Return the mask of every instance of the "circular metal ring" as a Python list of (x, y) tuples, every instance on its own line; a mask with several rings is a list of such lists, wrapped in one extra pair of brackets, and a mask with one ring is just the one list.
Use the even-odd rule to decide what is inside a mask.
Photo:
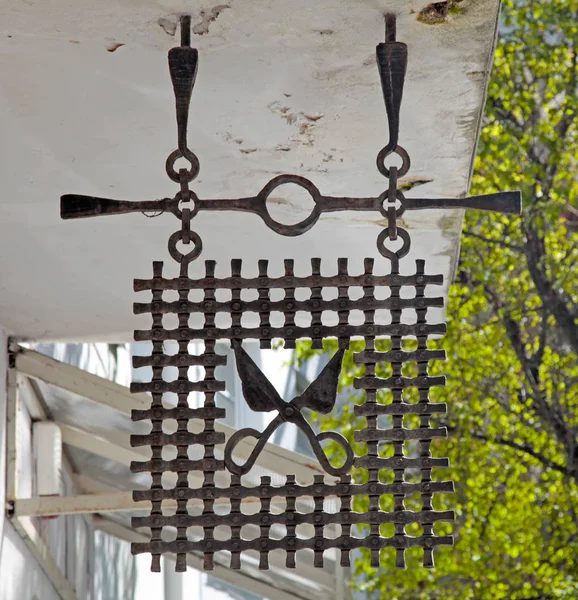
[(194, 248), (186, 254), (184, 254), (177, 249), (176, 245), (179, 241), (183, 241), (183, 234), (182, 230), (178, 230), (169, 237), (168, 245), (168, 249), (171, 256), (176, 262), (183, 264), (188, 264), (197, 258), (201, 254), (202, 248), (202, 241), (199, 235), (195, 231), (190, 231), (189, 234), (190, 241), (194, 244)]
[(197, 214), (199, 210), (198, 203), (198, 197), (194, 191), (189, 190), (189, 201), (185, 203), (182, 199), (180, 191), (175, 196), (173, 200), (176, 204), (176, 208), (170, 211), (177, 217), (182, 220), (182, 210), (181, 205), (186, 203), (186, 206), (189, 210), (191, 219)]
[(387, 157), (392, 154), (397, 154), (402, 160), (402, 165), (398, 170), (397, 176), (400, 178), (406, 175), (410, 168), (410, 159), (406, 150), (398, 145), (393, 149), (386, 146), (378, 153), (376, 162), (379, 172), (383, 175), (388, 178), (390, 177), (390, 170), (385, 166), (384, 162)]
[[(388, 189), (378, 196), (379, 206), (379, 210), (382, 215), (387, 219), (388, 213)], [(398, 201), (399, 199), (401, 205), (396, 209), (396, 217), (399, 218), (405, 213), (406, 209), (405, 203), (406, 199), (404, 195), (401, 190), (397, 189), (396, 192), (396, 197)]]
[[(330, 471), (325, 467), (329, 472), (335, 476), (343, 475), (348, 473), (353, 465), (355, 456), (350, 444), (344, 436), (336, 432), (326, 431), (317, 435), (317, 439), (319, 443), (328, 439), (339, 445), (345, 452), (346, 456), (344, 464), (339, 467), (335, 467), (327, 461), (333, 471)], [(325, 454), (323, 450), (321, 451)]]
[(176, 183), (180, 183), (180, 178), (179, 174), (174, 167), (175, 162), (180, 158), (184, 158), (189, 161), (191, 168), (186, 173), (188, 182), (193, 181), (198, 176), (200, 169), (200, 164), (196, 155), (188, 149), (186, 149), (182, 152), (179, 148), (169, 155), (166, 161), (166, 171), (169, 178)]
[(406, 229), (398, 228), (397, 230), (397, 234), (402, 240), (402, 246), (396, 251), (389, 250), (385, 245), (385, 241), (389, 236), (389, 229), (387, 228), (381, 231), (377, 239), (377, 247), (379, 252), (383, 256), (392, 260), (396, 260), (404, 257), (409, 253), (411, 242), (409, 234)]
[[(260, 214), (267, 226), (274, 231), (279, 234), (287, 236), (298, 236), (308, 231), (317, 221), (321, 213), (318, 203), (321, 195), (317, 187), (309, 180), (303, 177), (295, 175), (284, 174), (276, 177), (270, 180), (259, 193), (257, 197), (262, 203), (262, 210)], [(305, 189), (310, 195), (315, 205), (310, 215), (305, 219), (298, 223), (290, 225), (284, 224), (274, 220), (269, 213), (267, 207), (267, 200), (269, 196), (275, 189), (281, 185), (291, 183), (295, 184)]]

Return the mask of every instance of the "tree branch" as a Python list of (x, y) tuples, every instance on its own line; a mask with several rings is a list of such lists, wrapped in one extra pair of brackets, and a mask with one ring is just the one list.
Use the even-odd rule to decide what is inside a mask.
[(532, 447), (526, 444), (522, 444), (503, 438), (491, 438), (483, 434), (475, 433), (471, 435), (475, 439), (508, 447), (515, 450), (528, 455), (537, 460), (545, 466), (566, 475), (568, 475), (567, 467), (547, 458)]
[(524, 252), (524, 247), (517, 245), (508, 243), (501, 240), (486, 237), (476, 233), (470, 231), (464, 230), (461, 234), (467, 237), (471, 237), (477, 239), (486, 243), (494, 245), (511, 250), (520, 252)]
[(572, 349), (573, 353), (578, 354), (578, 329), (577, 316), (572, 310), (561, 294), (556, 291), (546, 274), (543, 266), (546, 253), (544, 239), (534, 224), (529, 224), (526, 228), (526, 235), (525, 254), (529, 272), (535, 285), (543, 305), (547, 307), (556, 320), (561, 331)]

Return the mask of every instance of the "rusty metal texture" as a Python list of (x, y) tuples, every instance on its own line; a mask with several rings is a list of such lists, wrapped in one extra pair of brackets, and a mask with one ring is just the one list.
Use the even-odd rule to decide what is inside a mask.
[[(322, 214), (331, 212), (350, 211), (377, 212), (384, 214), (384, 205), (387, 201), (387, 192), (375, 197), (335, 197), (321, 195), (308, 179), (294, 175), (279, 175), (271, 180), (256, 196), (234, 199), (206, 199), (194, 198), (191, 217), (202, 211), (236, 211), (252, 213), (260, 217), (264, 223), (274, 231), (282, 235), (297, 236), (310, 230)], [(61, 196), (61, 218), (66, 219), (88, 218), (99, 216), (138, 213), (146, 211), (170, 213), (181, 219), (180, 193), (173, 198), (145, 201), (123, 201), (76, 194), (69, 194)], [(398, 188), (397, 193), (398, 200), (404, 199), (404, 209), (409, 211), (439, 209), (468, 209), (511, 214), (521, 214), (521, 193), (517, 191), (501, 192), (464, 198), (406, 198)], [(272, 188), (288, 183), (295, 183), (308, 190), (314, 190), (312, 196), (315, 206), (310, 216), (300, 223), (288, 225), (277, 222), (270, 215), (267, 208), (267, 198)], [(403, 215), (398, 208), (397, 217)]]
[[(446, 404), (431, 402), (430, 390), (445, 383), (444, 377), (429, 375), (428, 364), (446, 359), (444, 351), (430, 349), (427, 341), (446, 332), (444, 323), (427, 323), (428, 309), (443, 306), (443, 298), (426, 295), (426, 287), (443, 285), (443, 276), (425, 273), (425, 260), (416, 260), (414, 274), (400, 274), (400, 260), (410, 252), (411, 238), (396, 222), (406, 210), (461, 208), (520, 213), (520, 192), (505, 192), (463, 199), (406, 199), (396, 183), (410, 168), (409, 154), (398, 144), (400, 107), (407, 64), (407, 46), (395, 39), (395, 16), (386, 16), (386, 42), (377, 46), (377, 61), (389, 125), (389, 143), (378, 153), (377, 166), (389, 184), (379, 197), (324, 197), (312, 182), (294, 174), (272, 178), (256, 196), (233, 199), (200, 199), (188, 186), (199, 173), (199, 161), (187, 144), (188, 112), (198, 64), (198, 52), (190, 46), (190, 17), (181, 18), (181, 46), (169, 52), (169, 67), (175, 95), (178, 145), (166, 161), (167, 175), (181, 187), (172, 199), (130, 202), (70, 194), (61, 197), (61, 216), (65, 219), (148, 211), (174, 214), (181, 224), (168, 240), (169, 255), (181, 266), (178, 277), (164, 277), (162, 262), (153, 262), (153, 278), (134, 280), (135, 292), (151, 291), (150, 301), (134, 303), (134, 314), (151, 314), (151, 328), (135, 331), (135, 341), (151, 341), (151, 356), (134, 357), (133, 367), (152, 367), (152, 380), (131, 384), (131, 391), (151, 393), (151, 408), (132, 412), (132, 420), (151, 422), (150, 434), (131, 435), (131, 445), (151, 447), (151, 460), (131, 463), (132, 472), (151, 474), (151, 489), (133, 492), (134, 501), (150, 501), (151, 515), (133, 518), (132, 526), (150, 528), (151, 542), (132, 544), (133, 554), (152, 553), (152, 571), (160, 571), (160, 557), (167, 552), (177, 555), (176, 571), (185, 571), (187, 552), (203, 553), (205, 570), (213, 569), (215, 552), (228, 553), (232, 569), (240, 569), (242, 552), (258, 551), (260, 568), (268, 569), (270, 552), (283, 550), (288, 568), (295, 568), (297, 550), (312, 549), (314, 567), (324, 567), (324, 550), (339, 549), (341, 565), (349, 567), (351, 551), (361, 548), (368, 550), (372, 567), (379, 566), (386, 548), (394, 549), (397, 567), (405, 567), (404, 551), (413, 546), (423, 548), (423, 565), (432, 568), (434, 547), (453, 544), (451, 535), (435, 535), (434, 523), (452, 521), (454, 512), (433, 510), (433, 494), (453, 491), (452, 481), (432, 481), (432, 469), (450, 466), (446, 457), (432, 457), (432, 443), (448, 432), (430, 421), (446, 412)], [(296, 276), (292, 258), (284, 261), (284, 275), (271, 277), (267, 260), (258, 261), (258, 277), (244, 277), (241, 259), (231, 259), (229, 276), (216, 277), (216, 261), (205, 260), (205, 276), (190, 277), (189, 266), (202, 252), (202, 239), (191, 227), (191, 221), (200, 211), (231, 211), (252, 212), (279, 235), (298, 236), (310, 230), (324, 213), (338, 211), (378, 211), (388, 222), (377, 238), (378, 249), (387, 265), (385, 276), (374, 274), (374, 259), (365, 258), (363, 272), (349, 273), (347, 258), (338, 258), (332, 274), (321, 274), (321, 259), (312, 258), (310, 274)], [(313, 383), (300, 395), (285, 403), (243, 347), (244, 339), (258, 339), (261, 348), (271, 348), (273, 340), (282, 340), (285, 348), (294, 348), (299, 339), (311, 339), (312, 349), (322, 349), (324, 339), (337, 338), (339, 348)], [(297, 481), (295, 474), (282, 474), (285, 483), (272, 484), (270, 476), (260, 477), (260, 484), (250, 485), (242, 478), (250, 473), (277, 428), (291, 422), (303, 432), (326, 475), (315, 475), (312, 482)], [(317, 433), (305, 418), (304, 409), (329, 414), (334, 408), (343, 358), (353, 338), (364, 339), (364, 349), (353, 354), (363, 373), (353, 381), (364, 397), (353, 411), (365, 424), (354, 432), (354, 446), (338, 432)], [(216, 367), (226, 365), (226, 357), (216, 353), (217, 339), (231, 342), (244, 400), (253, 411), (274, 413), (264, 432), (245, 427), (228, 438), (215, 429), (215, 421), (226, 418), (226, 410), (216, 406), (215, 395), (226, 387), (215, 375)], [(301, 222), (290, 226), (275, 221), (268, 212), (267, 199), (273, 190), (291, 182), (309, 192), (315, 205), (310, 215)], [(329, 440), (345, 458), (338, 464), (320, 443)], [(258, 499), (259, 513), (245, 514), (244, 500)], [(167, 489), (161, 480), (167, 471), (178, 474), (175, 486)], [(202, 514), (192, 514), (187, 504), (190, 499), (202, 499)], [(285, 498), (285, 510), (271, 513), (272, 497)], [(176, 366), (179, 376), (173, 381), (164, 381), (163, 369)], [(395, 153), (402, 159), (402, 167), (385, 166), (385, 159)], [(419, 496), (420, 511), (407, 510), (405, 499)], [(169, 330), (162, 321), (165, 315), (177, 315), (178, 326)], [(176, 514), (163, 513), (163, 500), (177, 501)], [(202, 407), (189, 406), (190, 393), (203, 394)], [(324, 511), (325, 498), (338, 499), (337, 512)], [(168, 407), (163, 402), (164, 394), (177, 394), (177, 405)], [(259, 536), (249, 540), (242, 527), (259, 527)], [(253, 448), (239, 457), (239, 444), (253, 439)], [(230, 502), (230, 512), (215, 511), (216, 500)], [(246, 300), (241, 296), (244, 290), (257, 290), (257, 300)], [(202, 484), (190, 485), (189, 474), (201, 472)], [(190, 168), (175, 170), (175, 161), (184, 156)], [(177, 345), (177, 354), (167, 353), (164, 343), (171, 340)], [(410, 536), (405, 527), (414, 524), (421, 528), (420, 535)], [(229, 316), (229, 326), (217, 326), (217, 314)], [(164, 448), (176, 448), (176, 459), (163, 458)], [(203, 327), (190, 327), (192, 315), (201, 316)], [(299, 525), (313, 526), (312, 536), (296, 531)], [(360, 324), (349, 322), (353, 311), (364, 315)], [(297, 312), (308, 314), (308, 325), (296, 322)], [(283, 325), (270, 323), (273, 312), (282, 315)], [(172, 434), (164, 430), (169, 419), (178, 425)], [(351, 288), (362, 288), (363, 297), (352, 299)], [(324, 316), (337, 315), (337, 325), (327, 325)], [(387, 288), (388, 298), (375, 297), (377, 288)], [(395, 534), (387, 536), (382, 526), (393, 523)], [(389, 350), (383, 351), (377, 340), (389, 338)], [(389, 243), (399, 237), (402, 245), (394, 252)], [(337, 290), (337, 298), (327, 300), (325, 290)], [(191, 300), (190, 293), (201, 290), (203, 299)], [(199, 537), (188, 534), (191, 526), (203, 531)], [(228, 537), (217, 535), (217, 527), (227, 527)], [(308, 299), (297, 299), (296, 290), (308, 292)], [(252, 326), (243, 321), (245, 314), (255, 317)], [(311, 506), (310, 512), (298, 511), (298, 504)], [(191, 341), (203, 350), (193, 354)], [(217, 486), (216, 475), (229, 482)], [(405, 340), (412, 340), (413, 348), (408, 351)], [(387, 498), (394, 508), (386, 511)], [(412, 377), (404, 371), (411, 365)]]
[[(399, 276), (399, 260), (392, 260), (390, 275), (373, 276), (374, 260), (366, 259), (363, 274), (350, 276), (346, 259), (337, 260), (336, 275), (321, 276), (321, 261), (313, 258), (310, 276), (295, 278), (292, 260), (285, 260), (285, 276), (269, 278), (267, 261), (259, 261), (259, 276), (254, 279), (243, 278), (241, 260), (232, 260), (230, 277), (215, 277), (215, 261), (205, 261), (205, 276), (194, 280), (183, 274), (175, 280), (163, 278), (161, 263), (155, 263), (153, 279), (136, 281), (135, 289), (152, 291), (152, 302), (135, 304), (135, 313), (151, 313), (153, 324), (149, 330), (135, 332), (135, 338), (152, 340), (152, 356), (136, 358), (134, 367), (152, 365), (153, 376), (150, 382), (133, 383), (132, 391), (152, 393), (151, 411), (134, 411), (133, 419), (152, 421), (151, 434), (131, 436), (132, 446), (151, 446), (152, 460), (131, 464), (134, 472), (151, 472), (153, 483), (150, 490), (133, 492), (135, 501), (152, 501), (151, 515), (133, 519), (133, 526), (151, 528), (152, 542), (133, 544), (133, 553), (150, 552), (153, 556), (153, 569), (159, 568), (161, 554), (171, 552), (178, 555), (177, 569), (185, 568), (186, 552), (203, 551), (207, 570), (213, 566), (215, 552), (230, 551), (232, 568), (240, 568), (240, 553), (249, 550), (260, 551), (260, 566), (267, 569), (269, 552), (279, 549), (287, 551), (287, 567), (295, 566), (295, 551), (305, 548), (314, 550), (314, 565), (323, 567), (323, 550), (340, 548), (342, 565), (348, 565), (351, 550), (369, 547), (372, 565), (378, 566), (382, 548), (395, 548), (398, 566), (404, 566), (404, 550), (412, 546), (424, 547), (424, 565), (433, 566), (433, 547), (451, 542), (451, 536), (435, 536), (432, 524), (453, 519), (453, 512), (432, 509), (432, 494), (454, 489), (450, 481), (432, 481), (432, 468), (449, 466), (446, 458), (431, 457), (431, 441), (447, 436), (445, 428), (432, 426), (429, 420), (445, 413), (445, 405), (430, 402), (429, 389), (445, 384), (444, 377), (428, 375), (428, 363), (446, 358), (443, 351), (427, 349), (428, 338), (445, 331), (445, 325), (426, 323), (427, 308), (444, 304), (442, 297), (425, 297), (426, 286), (443, 284), (442, 276), (425, 275), (425, 261), (417, 260), (415, 275)], [(340, 348), (305, 393), (285, 403), (242, 347), (243, 339), (254, 338), (266, 349), (276, 337), (284, 340), (285, 347), (295, 347), (296, 340), (310, 337), (314, 348), (321, 348), (324, 338), (336, 337)], [(284, 485), (273, 486), (265, 477), (258, 486), (243, 486), (240, 477), (249, 473), (275, 430), (284, 422), (293, 422), (303, 431), (324, 471), (339, 480), (331, 484), (319, 475), (311, 485), (298, 484), (290, 475)], [(365, 366), (365, 374), (355, 380), (355, 387), (365, 391), (365, 403), (354, 406), (355, 414), (366, 419), (366, 427), (355, 432), (355, 441), (364, 445), (367, 453), (358, 454), (338, 432), (315, 433), (302, 414), (304, 407), (325, 414), (333, 409), (343, 354), (354, 336), (365, 338), (365, 349), (354, 356), (354, 361)], [(245, 401), (253, 411), (277, 413), (263, 432), (248, 428), (237, 431), (227, 440), (214, 430), (215, 419), (224, 417), (224, 410), (215, 407), (215, 393), (224, 390), (225, 384), (214, 379), (215, 365), (224, 363), (225, 357), (214, 353), (216, 339), (231, 340)], [(322, 440), (332, 440), (342, 448), (346, 460), (336, 467), (321, 446)], [(248, 437), (257, 441), (248, 457), (240, 461), (234, 456), (237, 445)], [(264, 506), (258, 514), (244, 515), (242, 499), (258, 497)], [(287, 498), (286, 511), (272, 515), (265, 505), (273, 497)], [(240, 527), (253, 524), (262, 528), (259, 539), (247, 540), (240, 535)], [(313, 498), (313, 512), (302, 514), (289, 507), (302, 498)], [(327, 497), (338, 497), (341, 508), (337, 513), (324, 513), (321, 500)], [(200, 497), (205, 504), (202, 515), (191, 515), (187, 510), (187, 500)], [(193, 390), (204, 393), (204, 408), (188, 408), (188, 396)], [(179, 375), (173, 383), (162, 380), (162, 369), (167, 365), (178, 365)], [(415, 513), (404, 508), (405, 497), (418, 494), (423, 508)], [(164, 489), (161, 482), (163, 472), (177, 472), (178, 480), (174, 489)], [(178, 314), (179, 327), (172, 330), (164, 328), (161, 320), (166, 313)], [(375, 339), (386, 334), (391, 338), (391, 349), (386, 352), (375, 351)], [(190, 487), (187, 476), (191, 471), (201, 471), (206, 479), (201, 487)], [(294, 325), (297, 310), (311, 314), (311, 326), (304, 328)], [(196, 312), (204, 315), (204, 328), (196, 330), (188, 328), (189, 317)], [(162, 501), (176, 499), (179, 508), (173, 516), (162, 515)], [(297, 536), (294, 527), (301, 524), (313, 525), (315, 533), (310, 539)], [(357, 513), (352, 507), (354, 497), (368, 496), (369, 510)], [(228, 515), (214, 512), (215, 500), (228, 498), (232, 505)], [(214, 325), (217, 313), (230, 314), (232, 326), (223, 330)], [(178, 407), (167, 409), (162, 406), (163, 393), (177, 393)], [(165, 355), (162, 343), (167, 339), (176, 340), (180, 346), (176, 355)], [(189, 365), (204, 365), (205, 378), (191, 382)], [(388, 306), (392, 323), (380, 323), (375, 318), (377, 308)], [(270, 317), (273, 310), (284, 313), (284, 327), (271, 328)], [(258, 289), (260, 298), (250, 302), (240, 300), (243, 289)], [(342, 534), (335, 539), (324, 536), (323, 527), (339, 524)], [(416, 538), (405, 534), (405, 527), (413, 522), (421, 526), (424, 533)], [(240, 323), (246, 313), (258, 314), (259, 325), (251, 328)], [(231, 473), (229, 487), (215, 486), (215, 473)], [(168, 445), (177, 446), (177, 459), (162, 460), (162, 449)], [(196, 357), (190, 354), (189, 341), (202, 341), (206, 350)], [(352, 310), (363, 310), (364, 324), (347, 324)], [(163, 434), (163, 421), (177, 418), (177, 433)], [(186, 535), (187, 527), (203, 527), (203, 539), (193, 540)], [(386, 284), (391, 296), (385, 300), (375, 300), (375, 288)], [(379, 526), (390, 522), (396, 527), (394, 537), (382, 537)], [(228, 525), (231, 539), (215, 539), (214, 528)], [(419, 428), (405, 428), (402, 421), (407, 414), (419, 418)], [(162, 528), (177, 529), (176, 541), (162, 541)], [(339, 323), (335, 326), (324, 325), (321, 316), (337, 312)], [(193, 446), (203, 449), (203, 459), (189, 460), (187, 451)], [(283, 525), (287, 533), (281, 540), (271, 537), (270, 528)], [(351, 481), (352, 466), (366, 473), (364, 483)], [(387, 495), (394, 499), (393, 512), (382, 510), (380, 500)], [(295, 289), (310, 289), (310, 300), (295, 301)], [(410, 388), (418, 390), (419, 402), (409, 403), (403, 393)], [(198, 289), (204, 290), (204, 301), (189, 302), (189, 292)], [(231, 301), (218, 302), (214, 299), (218, 290), (230, 290)], [(178, 289), (179, 300), (168, 302), (161, 297), (170, 289)], [(350, 287), (363, 287), (363, 299), (350, 300)], [(200, 420), (202, 432), (194, 434), (188, 432), (190, 420)], [(338, 299), (324, 300), (323, 290), (337, 287)], [(418, 365), (413, 378), (402, 374), (404, 364)], [(388, 364), (392, 374), (388, 377), (376, 377), (376, 369)], [(402, 347), (405, 339), (417, 340), (416, 350), (408, 351)], [(416, 316), (414, 324), (401, 323), (401, 317), (410, 311)], [(378, 390), (389, 389), (392, 403), (384, 404)], [(271, 291), (282, 290), (285, 300), (271, 302)], [(402, 288), (415, 290), (414, 298), (401, 298)], [(411, 440), (414, 445), (411, 456), (404, 452), (404, 443)], [(386, 429), (377, 424), (382, 414), (390, 418)], [(385, 469), (394, 475), (392, 483), (383, 483)], [(365, 537), (360, 537), (360, 525), (368, 527)]]

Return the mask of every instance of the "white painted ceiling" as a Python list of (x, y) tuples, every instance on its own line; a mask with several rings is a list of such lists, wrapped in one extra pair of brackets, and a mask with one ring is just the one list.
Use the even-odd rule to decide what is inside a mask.
[[(460, 197), (466, 194), (495, 35), (499, 0), (464, 0), (443, 25), (425, 25), (416, 18), (425, 1), (379, 0), (232, 0), (213, 5), (202, 1), (58, 0), (4, 0), (0, 12), (3, 31), (0, 38), (0, 323), (18, 338), (129, 341), (134, 327), (147, 326), (147, 321), (132, 316), (132, 301), (148, 301), (147, 294), (133, 294), (131, 279), (149, 277), (153, 259), (171, 262), (166, 249), (167, 238), (180, 224), (170, 214), (149, 220), (140, 214), (73, 221), (59, 219), (59, 196), (68, 192), (131, 200), (173, 196), (178, 188), (164, 175), (164, 159), (176, 146), (174, 103), (166, 60), (167, 49), (179, 43), (172, 35), (179, 13), (191, 12), (195, 27), (192, 42), (200, 51), (199, 71), (192, 101), (189, 140), (201, 162), (201, 174), (192, 187), (203, 198), (254, 195), (272, 177), (285, 171), (309, 177), (325, 194), (358, 196), (382, 193), (387, 183), (375, 168), (375, 155), (387, 141), (387, 123), (374, 56), (376, 44), (384, 40), (383, 13), (389, 10), (398, 15), (398, 39), (409, 45), (409, 64), (402, 108), (400, 141), (413, 159), (407, 181), (426, 181), (406, 194), (418, 197)], [(381, 216), (356, 212), (327, 215), (306, 235), (284, 239), (268, 230), (256, 216), (231, 213), (207, 213), (194, 219), (193, 227), (204, 240), (203, 258), (218, 259), (225, 274), (230, 257), (242, 257), (255, 273), (257, 258), (269, 258), (272, 272), (282, 268), (283, 258), (297, 258), (297, 272), (306, 273), (310, 256), (328, 259), (327, 273), (336, 268), (336, 256), (349, 256), (353, 271), (361, 268), (363, 256), (377, 256), (374, 242), (384, 223)], [(427, 272), (451, 276), (458, 256), (461, 211), (424, 211), (403, 216), (414, 240), (407, 270), (412, 271), (413, 258), (428, 258)], [(276, 213), (293, 222), (304, 216), (300, 201), (277, 192)]]

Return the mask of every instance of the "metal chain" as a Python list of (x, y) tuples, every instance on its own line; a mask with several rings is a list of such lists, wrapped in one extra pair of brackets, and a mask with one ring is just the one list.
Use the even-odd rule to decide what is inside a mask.
[[(405, 76), (407, 64), (407, 45), (396, 41), (396, 20), (394, 14), (387, 14), (386, 19), (386, 41), (377, 46), (376, 51), (389, 127), (389, 140), (387, 144), (377, 155), (377, 167), (380, 173), (389, 180), (388, 190), (381, 195), (380, 199), (382, 203), (380, 210), (387, 219), (387, 228), (379, 235), (377, 243), (379, 252), (393, 260), (398, 260), (409, 252), (410, 244), (410, 238), (406, 231), (397, 227), (397, 219), (406, 211), (405, 198), (397, 186), (398, 178), (405, 176), (410, 169), (410, 159), (406, 150), (398, 144), (399, 130), (399, 117)], [(392, 166), (387, 168), (384, 162), (390, 154), (397, 154), (402, 160), (401, 167)], [(389, 250), (385, 245), (386, 238), (390, 241), (396, 241), (399, 233), (402, 240), (402, 246), (396, 251)], [(395, 207), (399, 200), (399, 208)]]
[[(197, 213), (197, 203), (198, 199), (195, 193), (189, 189), (189, 183), (197, 177), (200, 167), (198, 157), (188, 148), (187, 133), (189, 106), (197, 72), (198, 58), (198, 51), (190, 46), (191, 40), (190, 30), (191, 22), (190, 15), (183, 15), (180, 20), (181, 30), (181, 46), (174, 48), (169, 52), (169, 67), (175, 95), (175, 103), (178, 138), (178, 149), (172, 152), (166, 160), (166, 171), (169, 178), (180, 185), (180, 190), (176, 197), (182, 205), (182, 209), (174, 212), (181, 220), (181, 230), (172, 234), (168, 244), (169, 252), (174, 259), (181, 264), (181, 276), (186, 275), (189, 263), (200, 255), (202, 248), (202, 242), (198, 234), (191, 230), (191, 218)], [(180, 168), (177, 174), (174, 163), (180, 158), (184, 158), (190, 162), (190, 169)], [(176, 247), (179, 241), (188, 246), (192, 242), (195, 246), (185, 255)]]

